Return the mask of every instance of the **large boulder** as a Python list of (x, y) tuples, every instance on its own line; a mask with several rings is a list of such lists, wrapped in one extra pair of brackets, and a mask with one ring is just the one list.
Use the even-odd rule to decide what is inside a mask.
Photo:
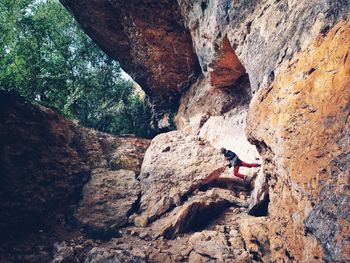
[(109, 171), (107, 170), (98, 169), (94, 170), (88, 183), (84, 186), (83, 193), (83, 198), (79, 208), (75, 211), (75, 216), (90, 232), (101, 235), (111, 235), (115, 234), (117, 230), (128, 222), (128, 216), (132, 213), (132, 209), (139, 197), (140, 191), (140, 187), (139, 182), (136, 180), (134, 171), (125, 170)]
[(188, 195), (200, 185), (205, 178), (209, 176), (211, 172), (224, 166), (226, 162), (224, 158), (219, 151), (208, 144), (192, 135), (188, 135), (178, 131), (168, 132), (155, 137), (146, 153), (141, 170), (140, 179), (142, 191), (141, 204), (141, 212), (149, 218), (149, 221), (153, 221), (173, 207), (185, 200)]

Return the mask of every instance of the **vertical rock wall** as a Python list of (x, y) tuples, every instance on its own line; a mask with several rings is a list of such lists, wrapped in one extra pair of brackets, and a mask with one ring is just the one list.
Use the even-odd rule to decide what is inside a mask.
[(348, 57), (350, 44), (349, 39), (349, 22), (340, 22), (324, 37), (320, 37), (294, 57), (287, 68), (277, 76), (269, 89), (261, 89), (251, 103), (248, 131), (250, 138), (270, 152), (273, 156), (274, 167), (268, 171), (271, 197), (269, 212), (271, 217), (270, 235), (273, 240), (272, 245), (276, 251), (275, 260), (287, 253), (297, 260), (306, 259), (313, 260), (320, 259), (321, 244), (325, 259), (332, 261), (342, 261), (349, 258), (349, 200), (349, 151), (350, 77), (350, 65)]
[(187, 26), (191, 33), (192, 38), (202, 71), (206, 75), (216, 68), (216, 62), (221, 55), (220, 48), (226, 37), (238, 58), (245, 68), (250, 77), (251, 85), (254, 91), (262, 86), (267, 87), (277, 68), (282, 62), (287, 61), (296, 53), (310, 44), (315, 36), (326, 33), (339, 19), (346, 18), (350, 5), (349, 1), (343, 0), (279, 1), (266, 0), (260, 1), (232, 1), (228, 0), (198, 1), (178, 0)]

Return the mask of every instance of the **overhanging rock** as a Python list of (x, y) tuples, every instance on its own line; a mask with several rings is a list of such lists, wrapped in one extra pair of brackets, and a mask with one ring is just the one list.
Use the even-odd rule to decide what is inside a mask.
[(133, 0), (129, 1), (111, 0), (59, 0), (71, 12), (87, 34), (109, 55), (120, 63), (124, 70), (132, 76), (134, 80), (138, 82), (151, 99), (156, 122), (162, 119), (165, 113), (176, 110), (181, 93), (190, 86), (197, 77), (200, 71), (196, 55), (193, 48), (190, 34), (184, 25), (182, 16), (177, 1), (156, 0), (148, 1), (141, 1)]

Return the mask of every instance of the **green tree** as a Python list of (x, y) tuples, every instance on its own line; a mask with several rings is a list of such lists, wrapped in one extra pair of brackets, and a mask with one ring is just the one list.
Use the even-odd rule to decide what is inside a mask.
[(133, 82), (122, 79), (120, 66), (100, 50), (93, 42), (76, 24), (74, 20), (57, 0), (1, 0), (0, 8), (0, 89), (14, 90), (30, 101), (56, 109), (66, 117), (77, 119), (83, 125), (114, 134), (122, 134), (133, 133), (139, 136), (146, 137), (151, 135), (150, 120), (150, 112), (146, 103), (134, 90)]

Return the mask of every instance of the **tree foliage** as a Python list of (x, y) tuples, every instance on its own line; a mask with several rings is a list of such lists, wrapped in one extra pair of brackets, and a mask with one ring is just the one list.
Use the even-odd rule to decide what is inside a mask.
[(29, 100), (55, 109), (68, 118), (77, 119), (83, 125), (114, 134), (124, 134), (131, 133), (147, 138), (151, 133), (149, 108), (142, 98), (135, 91), (133, 82), (121, 78), (121, 70), (119, 64), (104, 54), (78, 26), (70, 15), (60, 4), (57, 0), (0, 0), (0, 89), (14, 90)]

